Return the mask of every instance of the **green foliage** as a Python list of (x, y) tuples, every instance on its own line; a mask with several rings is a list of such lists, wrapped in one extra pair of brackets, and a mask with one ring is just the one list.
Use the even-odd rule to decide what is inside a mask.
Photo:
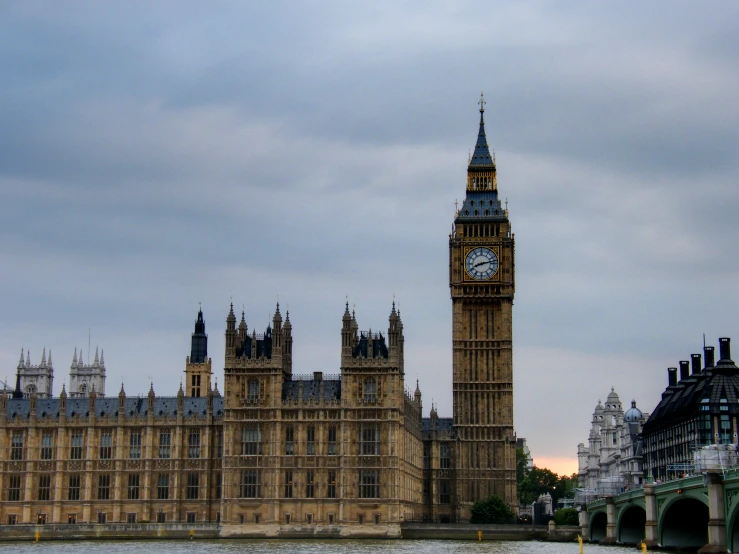
[(471, 509), (470, 523), (477, 524), (512, 523), (514, 518), (514, 513), (498, 495), (492, 495), (486, 499), (474, 503)]
[(579, 519), (577, 510), (574, 508), (561, 508), (554, 513), (554, 521), (556, 525), (572, 525), (576, 526), (579, 525)]
[(517, 484), (520, 484), (526, 475), (527, 469), (527, 457), (522, 448), (516, 448), (516, 472)]
[[(569, 498), (574, 496), (574, 490), (577, 484), (577, 474), (573, 474), (569, 476), (560, 476), (553, 472), (545, 468), (539, 468), (535, 466), (530, 470), (526, 471), (524, 467), (523, 476), (517, 481), (519, 500), (520, 505), (528, 505), (536, 501), (540, 495), (550, 493), (553, 501), (555, 507), (559, 498)], [(519, 477), (518, 466), (518, 456), (517, 459), (517, 478)]]

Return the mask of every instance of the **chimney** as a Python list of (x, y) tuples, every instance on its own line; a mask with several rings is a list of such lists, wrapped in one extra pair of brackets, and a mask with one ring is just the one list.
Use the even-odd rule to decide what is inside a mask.
[(704, 369), (706, 369), (714, 367), (714, 347), (710, 346), (705, 346), (704, 349), (705, 361), (705, 365)]
[(692, 370), (692, 374), (695, 375), (700, 373), (701, 371), (701, 355), (699, 354), (692, 354), (691, 356)]
[(314, 371), (313, 374), (314, 377), (314, 381), (322, 381), (323, 375), (324, 374), (320, 371)]
[(681, 381), (688, 378), (689, 376), (689, 362), (687, 361), (681, 361), (679, 362), (680, 370), (680, 379)]
[(677, 386), (677, 368), (668, 368), (668, 386), (673, 387)]
[(719, 361), (731, 361), (730, 348), (730, 338), (726, 337), (722, 337), (724, 338), (719, 338), (719, 342), (720, 356)]

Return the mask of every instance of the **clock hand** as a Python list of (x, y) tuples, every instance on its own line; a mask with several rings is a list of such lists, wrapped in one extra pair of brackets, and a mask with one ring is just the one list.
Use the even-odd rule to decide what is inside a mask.
[(492, 263), (488, 260), (484, 260), (484, 261), (479, 262), (474, 265), (474, 267), (478, 267), (482, 265), (488, 264)]

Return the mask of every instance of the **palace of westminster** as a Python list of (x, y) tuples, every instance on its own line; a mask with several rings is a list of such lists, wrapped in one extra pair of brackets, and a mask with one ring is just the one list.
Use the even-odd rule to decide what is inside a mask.
[(472, 503), (497, 493), (508, 505), (516, 505), (516, 441), (513, 425), (512, 311), (514, 292), (514, 241), (507, 212), (498, 197), (495, 162), (486, 141), (481, 98), (479, 133), (467, 170), (466, 198), (457, 210), (449, 240), (449, 277), (453, 320), (453, 417), (422, 416), (422, 397), (416, 381), (415, 393), (406, 392), (403, 322), (393, 302), (386, 334), (362, 331), (347, 303), (340, 326), (341, 365), (339, 374), (294, 375), (292, 371), (292, 327), (288, 312), (283, 319), (279, 304), (264, 334), (256, 334), (231, 308), (226, 317), (223, 393), (215, 386), (202, 311), (198, 312), (189, 355), (185, 363), (185, 382), (175, 396), (157, 396), (152, 384), (147, 396), (128, 396), (122, 385), (118, 396), (105, 396), (105, 362), (101, 352), (85, 363), (75, 350), (68, 384), (54, 397), (51, 352), (36, 365), (22, 351), (14, 389), (0, 395), (0, 524), (43, 523), (219, 523), (222, 535), (257, 534), (267, 526), (332, 526), (349, 535), (366, 525), (395, 526), (405, 521), (466, 521)]

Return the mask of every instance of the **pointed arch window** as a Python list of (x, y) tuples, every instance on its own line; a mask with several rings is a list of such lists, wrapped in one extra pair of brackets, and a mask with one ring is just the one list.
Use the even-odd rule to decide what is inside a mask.
[(369, 377), (365, 379), (363, 389), (363, 398), (364, 402), (376, 402), (377, 396), (377, 388), (375, 379), (373, 377)]
[(259, 383), (257, 379), (249, 379), (247, 386), (247, 402), (252, 403), (257, 403), (259, 396)]

